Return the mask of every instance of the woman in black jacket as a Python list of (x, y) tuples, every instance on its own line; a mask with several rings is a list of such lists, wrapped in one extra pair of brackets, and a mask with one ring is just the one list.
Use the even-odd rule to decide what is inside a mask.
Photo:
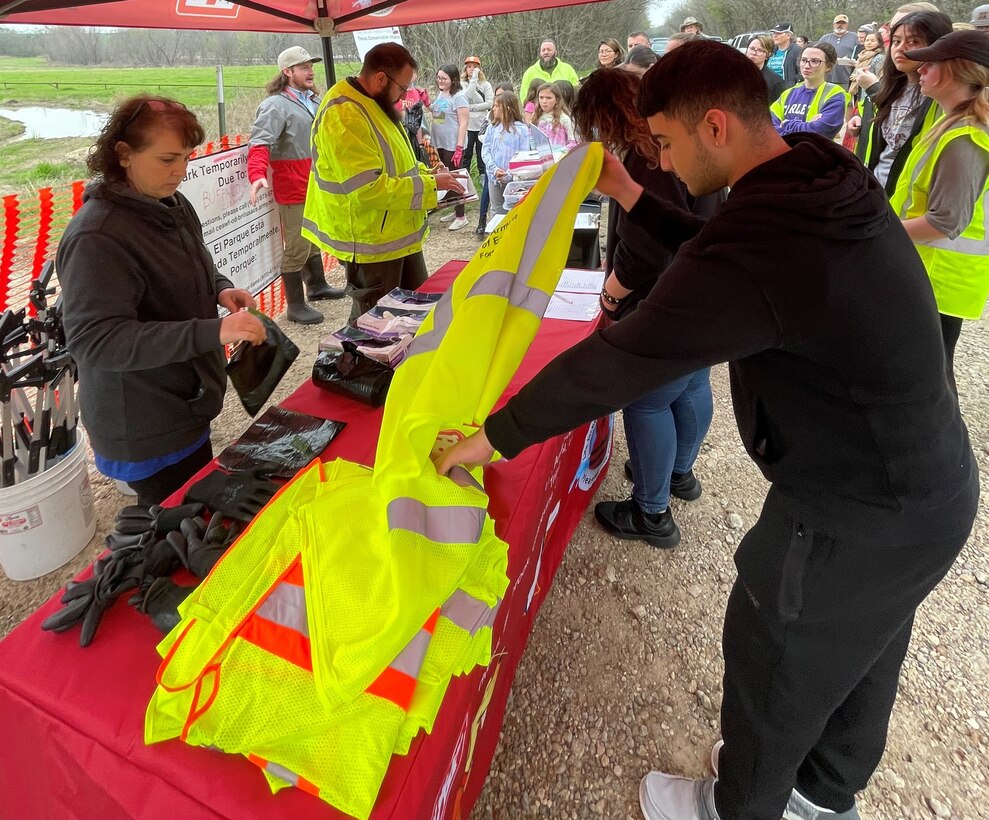
[[(161, 502), (211, 459), (210, 422), (222, 409), (225, 386), (224, 345), (244, 340), (257, 344), (266, 337), (262, 323), (242, 308), (255, 306), (252, 296), (219, 274), (203, 242), (201, 223), (190, 202), (178, 191), (191, 153), (205, 136), (194, 114), (174, 100), (143, 95), (124, 101), (109, 118), (87, 162), (96, 179), (86, 188), (83, 205), (68, 224), (57, 251), (56, 268), (62, 290), (67, 346), (78, 367), (81, 411), (100, 472), (130, 484), (142, 505)], [(231, 313), (218, 319), (217, 304)]]
[(746, 52), (748, 59), (754, 63), (759, 70), (767, 86), (768, 102), (771, 104), (777, 100), (787, 86), (782, 77), (767, 67), (766, 63), (776, 49), (771, 37), (765, 34), (754, 36), (748, 45)]
[[(704, 368), (651, 393), (622, 409), (630, 458), (624, 468), (634, 484), (630, 500), (599, 503), (595, 507), (595, 517), (606, 530), (617, 537), (643, 540), (655, 547), (672, 548), (680, 542), (680, 532), (669, 508), (670, 495), (689, 501), (700, 497), (702, 487), (691, 470), (714, 413), (708, 369)], [(647, 189), (686, 211), (711, 206), (710, 198), (695, 203), (677, 177), (659, 168), (659, 151), (634, 103), (640, 77), (630, 72), (605, 70), (594, 71), (581, 85), (573, 112), (576, 128), (583, 134), (590, 134), (622, 158), (630, 174)], [(605, 284), (600, 301), (606, 316), (617, 320), (631, 312), (652, 288), (673, 256), (648, 233), (630, 222), (618, 203), (610, 202)]]

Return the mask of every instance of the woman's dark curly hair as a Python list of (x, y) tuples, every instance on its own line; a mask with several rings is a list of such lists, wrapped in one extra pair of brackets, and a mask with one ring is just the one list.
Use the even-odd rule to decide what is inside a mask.
[(640, 82), (640, 78), (631, 72), (609, 69), (600, 69), (591, 73), (580, 86), (572, 113), (576, 128), (584, 139), (602, 142), (606, 148), (623, 158), (633, 149), (655, 167), (659, 166), (659, 149), (653, 140), (646, 120), (640, 115), (636, 106), (636, 97)]
[(169, 128), (178, 134), (186, 147), (191, 149), (205, 142), (205, 133), (194, 113), (178, 101), (163, 97), (150, 95), (138, 95), (125, 101), (116, 108), (103, 128), (87, 158), (87, 167), (92, 176), (101, 176), (109, 182), (123, 182), (126, 178), (126, 174), (116, 149), (117, 142), (124, 142), (134, 151), (141, 151), (150, 143), (152, 130), (161, 127)]

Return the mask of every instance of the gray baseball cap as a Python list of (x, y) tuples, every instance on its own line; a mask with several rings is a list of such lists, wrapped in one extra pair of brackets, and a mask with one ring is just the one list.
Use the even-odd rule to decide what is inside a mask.
[(300, 64), (309, 62), (313, 63), (322, 62), (322, 57), (312, 57), (307, 50), (300, 46), (293, 46), (281, 52), (276, 60), (280, 71)]

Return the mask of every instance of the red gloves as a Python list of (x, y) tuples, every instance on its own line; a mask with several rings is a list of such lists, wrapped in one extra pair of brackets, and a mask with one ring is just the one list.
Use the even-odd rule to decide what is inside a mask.
[(459, 168), (460, 166), (463, 155), (463, 146), (457, 146), (452, 156), (452, 164), (455, 168)]

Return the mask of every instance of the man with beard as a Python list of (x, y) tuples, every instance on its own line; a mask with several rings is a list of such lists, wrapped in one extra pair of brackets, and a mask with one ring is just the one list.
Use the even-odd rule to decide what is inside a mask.
[(323, 321), (322, 314), (308, 305), (303, 291), (303, 280), (310, 301), (341, 298), (346, 294), (342, 289), (331, 288), (326, 282), (320, 252), (300, 232), (311, 161), (309, 146), (310, 131), (319, 100), (315, 87), (313, 64), (323, 60), (311, 56), (303, 47), (295, 46), (284, 50), (278, 57), (279, 72), (266, 86), (267, 96), (258, 107), (249, 142), (248, 177), (251, 183), (250, 201), (255, 205), (260, 188), (268, 188), (267, 171), (271, 165), (273, 195), (278, 206), (284, 249), (281, 264), (281, 272), (287, 304), (287, 319), (302, 324), (316, 324)]
[(569, 64), (559, 59), (555, 41), (547, 39), (540, 43), (540, 59), (526, 70), (522, 78), (520, 97), (524, 97), (531, 85), (532, 81), (538, 79), (546, 83), (551, 83), (561, 80), (565, 80), (571, 83), (575, 89), (579, 86), (580, 80), (574, 68)]
[(417, 64), (405, 47), (395, 43), (382, 43), (367, 52), (360, 75), (342, 80), (329, 90), (317, 111), (312, 131), (312, 161), (301, 234), (343, 261), (349, 290), (353, 299), (352, 322), (394, 287), (415, 289), (428, 278), (421, 248), (427, 232), (426, 211), (437, 206), (437, 190), (463, 193), (463, 188), (449, 172), (431, 175), (426, 167), (417, 161), (396, 105), (410, 87)]
[[(640, 784), (640, 807), (648, 820), (859, 820), (854, 801), (879, 762), (917, 607), (946, 574), (969, 535), (978, 505), (978, 467), (946, 371), (939, 317), (927, 273), (907, 234), (891, 215), (885, 191), (867, 169), (845, 149), (814, 133), (776, 134), (766, 106), (765, 83), (752, 62), (728, 45), (700, 40), (684, 44), (658, 61), (642, 78), (637, 105), (660, 149), (660, 168), (676, 174), (695, 198), (730, 187), (730, 195), (708, 222), (644, 191), (616, 158), (606, 153), (597, 190), (616, 199), (630, 220), (676, 254), (651, 291), (630, 315), (581, 341), (550, 363), (473, 434), (437, 457), (437, 471), (446, 475), (453, 465), (486, 463), (496, 449), (505, 457), (605, 415), (699, 368), (728, 361), (736, 422), (746, 451), (772, 484), (759, 517), (734, 553), (738, 574), (727, 604), (723, 635), (722, 738), (711, 757), (715, 776), (696, 780), (651, 771)], [(769, 245), (778, 258), (801, 260), (800, 272), (764, 262)], [(657, 517), (638, 512), (637, 525), (654, 526)]]

